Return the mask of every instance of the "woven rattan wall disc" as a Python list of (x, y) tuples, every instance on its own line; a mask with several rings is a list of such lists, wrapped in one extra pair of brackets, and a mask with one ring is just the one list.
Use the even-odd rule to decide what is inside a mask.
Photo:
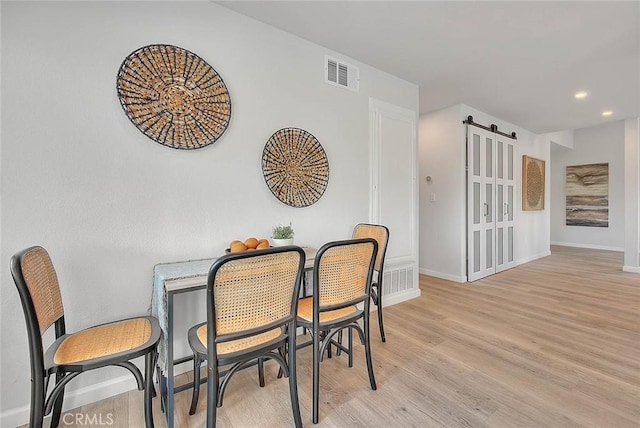
[(262, 168), (266, 184), (274, 195), (282, 202), (293, 207), (305, 207), (314, 204), (323, 194), (327, 186), (329, 174), (329, 167), (326, 153), (317, 139), (307, 131), (297, 128), (285, 128), (279, 130), (272, 135), (265, 145), (262, 157)]
[(216, 71), (206, 62), (194, 53), (178, 47), (169, 45), (149, 45), (135, 51), (125, 58), (119, 70), (117, 78), (117, 88), (119, 100), (126, 114), (134, 125), (147, 136), (158, 143), (177, 149), (197, 149), (215, 142), (225, 131), (229, 123), (231, 115), (231, 105), (230, 98), (226, 85)]

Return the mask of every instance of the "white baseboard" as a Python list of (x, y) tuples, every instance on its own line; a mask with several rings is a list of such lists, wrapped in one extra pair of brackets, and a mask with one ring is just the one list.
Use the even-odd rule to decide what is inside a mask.
[(0, 426), (5, 427), (15, 427), (29, 423), (29, 405), (11, 409), (4, 411), (0, 414)]
[(636, 273), (640, 273), (640, 267), (627, 266), (623, 266), (623, 271), (627, 272)]
[[(419, 273), (422, 274), (459, 283), (467, 283), (467, 276), (458, 276), (431, 270), (425, 269), (419, 269)], [(552, 253), (549, 251), (545, 251), (545, 252), (521, 259), (516, 261), (516, 265), (519, 265), (525, 263), (544, 257), (548, 256)]]
[(426, 269), (419, 269), (419, 273), (426, 275), (459, 283), (467, 283), (467, 276), (458, 276), (430, 270)]
[[(385, 294), (383, 298), (383, 307), (391, 306), (414, 298), (420, 297), (421, 293), (420, 289), (416, 287), (415, 289), (411, 289), (398, 292), (390, 294)], [(375, 305), (371, 305), (371, 311), (375, 310)]]
[(516, 261), (516, 265), (518, 265), (533, 261), (547, 256), (551, 255), (551, 251), (546, 251), (542, 253), (541, 253), (528, 257), (523, 258)]
[[(125, 375), (120, 377), (89, 386), (70, 391), (65, 393), (64, 398), (63, 410), (69, 410), (120, 394), (137, 388), (136, 382), (132, 375)], [(0, 415), (0, 426), (5, 427), (15, 427), (21, 425), (28, 424), (29, 420), (29, 404), (4, 411)]]
[(575, 243), (559, 242), (553, 241), (549, 244), (553, 245), (573, 247), (579, 248), (583, 248), (603, 250), (613, 251), (620, 252), (624, 252), (624, 248), (620, 247), (616, 247), (596, 245), (590, 244)]

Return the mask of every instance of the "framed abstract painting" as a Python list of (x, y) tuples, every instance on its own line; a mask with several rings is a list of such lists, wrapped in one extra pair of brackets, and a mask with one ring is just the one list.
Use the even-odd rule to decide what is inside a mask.
[(566, 166), (566, 225), (571, 226), (608, 227), (608, 201), (609, 167), (608, 163)]

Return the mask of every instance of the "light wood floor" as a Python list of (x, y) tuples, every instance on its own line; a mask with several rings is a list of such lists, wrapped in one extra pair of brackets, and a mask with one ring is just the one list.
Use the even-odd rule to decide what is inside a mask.
[[(354, 368), (348, 369), (345, 356), (324, 361), (321, 366), (320, 427), (634, 427), (640, 426), (640, 275), (621, 272), (622, 253), (553, 246), (550, 256), (470, 284), (460, 284), (420, 275), (422, 297), (384, 309), (388, 343), (381, 344), (376, 323), (372, 329), (374, 363), (378, 391), (369, 390), (362, 346), (357, 345)], [(254, 368), (237, 374), (230, 384), (218, 416), (218, 427), (292, 427), (287, 381), (276, 379), (275, 362), (267, 364), (267, 385), (259, 389)], [(143, 427), (142, 392), (129, 392), (71, 412), (113, 414), (112, 427)], [(300, 401), (303, 423), (311, 427), (311, 349), (305, 348), (298, 355)], [(203, 387), (197, 414), (188, 417), (190, 390), (177, 394), (178, 427), (204, 426), (206, 391)], [(166, 423), (155, 399), (156, 426), (164, 427)]]

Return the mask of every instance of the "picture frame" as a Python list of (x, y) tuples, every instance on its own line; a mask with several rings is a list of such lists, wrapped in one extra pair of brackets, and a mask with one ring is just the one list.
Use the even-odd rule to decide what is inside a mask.
[(594, 164), (574, 165), (566, 166), (566, 186), (565, 190), (566, 204), (566, 226), (609, 227), (609, 163), (596, 163)]
[(545, 161), (525, 155), (523, 155), (522, 178), (522, 207), (523, 211), (537, 211), (544, 210), (545, 206)]

